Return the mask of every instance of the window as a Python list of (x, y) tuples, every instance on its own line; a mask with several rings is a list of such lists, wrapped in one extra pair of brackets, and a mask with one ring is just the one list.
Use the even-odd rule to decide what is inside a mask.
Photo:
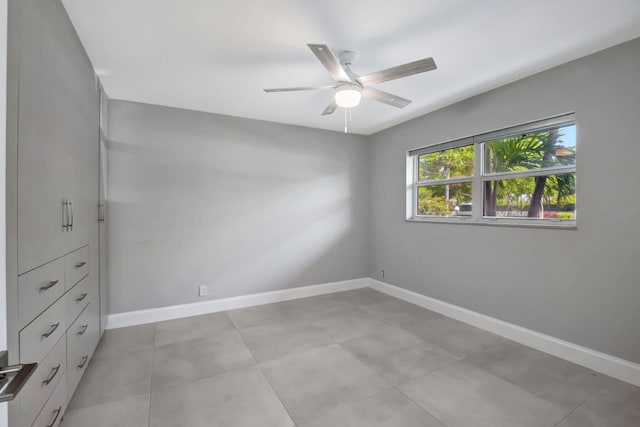
[(412, 220), (456, 221), (518, 225), (576, 226), (576, 130), (573, 113), (562, 116), (410, 151), (408, 155), (408, 165), (409, 171), (407, 217)]

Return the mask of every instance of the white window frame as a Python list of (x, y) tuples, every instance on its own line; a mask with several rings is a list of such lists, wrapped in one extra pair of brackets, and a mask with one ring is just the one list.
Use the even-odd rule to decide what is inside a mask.
[[(576, 165), (551, 167), (513, 172), (503, 172), (489, 173), (485, 170), (484, 147), (485, 143), (516, 135), (541, 131), (568, 126), (575, 125), (575, 113), (569, 113), (557, 116), (464, 138), (419, 148), (407, 151), (407, 187), (406, 220), (413, 222), (429, 222), (530, 227), (576, 229), (576, 219), (538, 218), (514, 217), (487, 217), (483, 215), (484, 209), (484, 184), (488, 181), (572, 173), (576, 173)], [(473, 208), (471, 216), (425, 216), (417, 214), (418, 188), (426, 186), (453, 184), (465, 182), (472, 182), (472, 204)], [(470, 177), (423, 181), (418, 181), (418, 160), (420, 155), (461, 147), (470, 145), (474, 145), (474, 174)]]

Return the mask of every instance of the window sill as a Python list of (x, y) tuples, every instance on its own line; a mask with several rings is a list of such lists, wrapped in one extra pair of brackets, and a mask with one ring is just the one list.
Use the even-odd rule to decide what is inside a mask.
[(483, 218), (479, 220), (475, 220), (469, 217), (410, 217), (405, 220), (406, 222), (423, 223), (456, 224), (483, 226), (492, 226), (518, 228), (539, 228), (569, 230), (577, 230), (576, 221), (558, 221), (542, 219), (538, 220), (497, 219)]

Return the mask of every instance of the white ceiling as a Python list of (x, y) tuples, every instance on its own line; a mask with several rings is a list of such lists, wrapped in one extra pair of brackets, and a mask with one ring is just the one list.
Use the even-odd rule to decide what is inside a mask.
[(382, 84), (378, 88), (412, 100), (408, 107), (400, 109), (368, 100), (352, 110), (351, 133), (370, 134), (498, 86), (640, 36), (640, 0), (341, 0), (62, 0), (109, 96), (113, 98), (340, 131), (344, 126), (344, 115), (341, 109), (331, 116), (319, 115), (331, 99), (331, 92), (263, 93), (262, 88), (332, 84), (331, 78), (305, 44), (309, 43), (328, 44), (334, 51), (345, 49), (358, 51), (358, 57), (352, 67), (357, 74), (364, 74), (426, 57), (434, 57), (438, 70)]

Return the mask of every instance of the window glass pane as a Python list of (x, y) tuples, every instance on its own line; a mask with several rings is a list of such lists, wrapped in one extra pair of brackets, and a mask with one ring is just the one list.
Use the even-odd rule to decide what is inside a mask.
[(474, 146), (470, 145), (421, 155), (418, 158), (418, 180), (423, 181), (449, 179), (452, 178), (469, 177), (473, 175), (474, 171)]
[(493, 217), (555, 218), (569, 220), (575, 219), (576, 209), (576, 178), (575, 173), (489, 181), (484, 183), (484, 216)]
[(575, 165), (576, 155), (576, 129), (575, 124), (561, 128), (515, 136), (484, 143), (485, 163), (485, 169), (488, 173), (509, 172), (522, 170), (539, 169), (547, 167), (570, 166)]
[(471, 197), (472, 186), (471, 182), (442, 185), (436, 185), (418, 188), (417, 214), (421, 216), (471, 216)]

